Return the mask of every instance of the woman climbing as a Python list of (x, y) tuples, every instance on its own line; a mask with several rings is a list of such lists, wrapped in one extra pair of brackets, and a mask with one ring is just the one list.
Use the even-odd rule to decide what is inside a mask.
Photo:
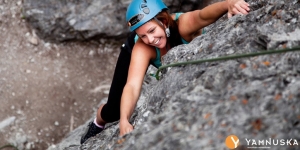
[(106, 123), (120, 120), (119, 124), (120, 136), (128, 133), (132, 131), (134, 127), (128, 122), (133, 112), (140, 94), (144, 76), (150, 63), (156, 67), (161, 66), (161, 56), (165, 55), (170, 49), (178, 45), (187, 43), (191, 41), (197, 36), (203, 33), (203, 28), (215, 22), (227, 12), (228, 12), (228, 18), (236, 14), (247, 14), (249, 10), (249, 4), (242, 0), (228, 0), (212, 4), (200, 10), (198, 10), (182, 13), (169, 14), (167, 6), (163, 2), (162, 0), (132, 0), (128, 7), (126, 15), (126, 20), (131, 31), (133, 31), (128, 38), (126, 42), (122, 45), (120, 54), (117, 62), (107, 103), (99, 107), (96, 117), (93, 121), (89, 123), (89, 126), (81, 139), (81, 145), (89, 138), (99, 133), (103, 130)]

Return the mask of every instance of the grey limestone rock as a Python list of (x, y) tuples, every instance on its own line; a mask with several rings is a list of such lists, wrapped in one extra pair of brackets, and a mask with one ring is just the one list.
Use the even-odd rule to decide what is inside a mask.
[[(38, 36), (42, 39), (53, 42), (70, 41), (79, 41), (103, 38), (124, 38), (129, 32), (125, 19), (126, 10), (131, 0), (42, 0), (24, 0), (23, 9), (23, 16), (27, 21), (31, 27), (35, 29)], [(201, 1), (189, 0), (180, 1), (174, 0), (165, 0), (166, 5), (169, 7), (171, 12), (181, 11), (185, 11), (199, 8), (201, 4), (208, 0)]]
[[(276, 150), (289, 149), (294, 150), (299, 149), (300, 133), (300, 52), (289, 52), (280, 54), (266, 55), (225, 61), (197, 64), (168, 68), (164, 70), (161, 78), (158, 82), (147, 77), (142, 95), (144, 99), (143, 103), (137, 107), (131, 120), (135, 127), (134, 131), (123, 137), (118, 137), (118, 123), (110, 124), (103, 132), (82, 145), (76, 144), (65, 148), (65, 150), (94, 149), (126, 149), (135, 150), (178, 149), (182, 150), (189, 149), (195, 150), (222, 149), (227, 149), (224, 142), (227, 136), (233, 134), (238, 136), (240, 140), (240, 150), (254, 145), (248, 145), (246, 139), (254, 139), (258, 140), (269, 139), (293, 139), (298, 141), (298, 145), (291, 146), (287, 145), (271, 145), (270, 148)], [(300, 45), (300, 0), (259, 0), (249, 0), (252, 10), (247, 16), (235, 16), (230, 19), (222, 18), (207, 28), (207, 33), (198, 37), (188, 44), (175, 47), (164, 56), (163, 64), (218, 57), (228, 55), (264, 51), (271, 51), (275, 49), (290, 48)]]

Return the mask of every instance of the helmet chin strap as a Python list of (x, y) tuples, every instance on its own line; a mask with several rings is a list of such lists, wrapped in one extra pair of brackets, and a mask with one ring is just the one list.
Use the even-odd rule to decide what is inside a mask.
[(161, 21), (159, 21), (155, 16), (154, 19), (161, 27), (165, 29), (165, 32), (167, 37), (170, 37), (170, 31), (168, 26), (166, 29)]
[[(164, 24), (155, 17), (154, 16), (154, 20), (164, 29), (165, 29), (165, 31), (167, 38), (170, 37), (170, 32), (169, 27), (165, 28)], [(165, 47), (166, 49), (167, 47), (167, 43)]]

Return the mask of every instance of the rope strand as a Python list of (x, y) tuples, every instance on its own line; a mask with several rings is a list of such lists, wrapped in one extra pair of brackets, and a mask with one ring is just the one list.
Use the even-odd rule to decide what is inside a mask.
[(17, 150), (19, 149), (15, 146), (11, 144), (7, 144), (5, 145), (1, 147), (0, 146), (0, 150), (4, 149), (5, 148), (15, 148), (13, 149)]
[(258, 52), (243, 54), (231, 55), (214, 58), (208, 59), (203, 59), (191, 61), (175, 63), (166, 65), (159, 67), (157, 71), (155, 76), (158, 81), (159, 79), (159, 72), (163, 69), (170, 67), (181, 66), (179, 65), (195, 64), (207, 62), (211, 62), (225, 60), (229, 60), (241, 58), (257, 56), (262, 55), (266, 55), (280, 53), (290, 52), (294, 51), (298, 51), (300, 50), (300, 46), (298, 46), (293, 48), (289, 48), (274, 50), (267, 50)]

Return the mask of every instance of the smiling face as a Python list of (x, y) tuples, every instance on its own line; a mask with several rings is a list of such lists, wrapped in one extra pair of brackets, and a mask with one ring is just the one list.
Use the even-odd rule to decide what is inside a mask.
[(138, 36), (142, 39), (144, 43), (149, 45), (154, 46), (161, 49), (164, 48), (165, 48), (167, 42), (167, 38), (164, 30), (161, 25), (159, 25), (157, 21), (151, 20), (140, 27), (136, 29), (136, 32)]

